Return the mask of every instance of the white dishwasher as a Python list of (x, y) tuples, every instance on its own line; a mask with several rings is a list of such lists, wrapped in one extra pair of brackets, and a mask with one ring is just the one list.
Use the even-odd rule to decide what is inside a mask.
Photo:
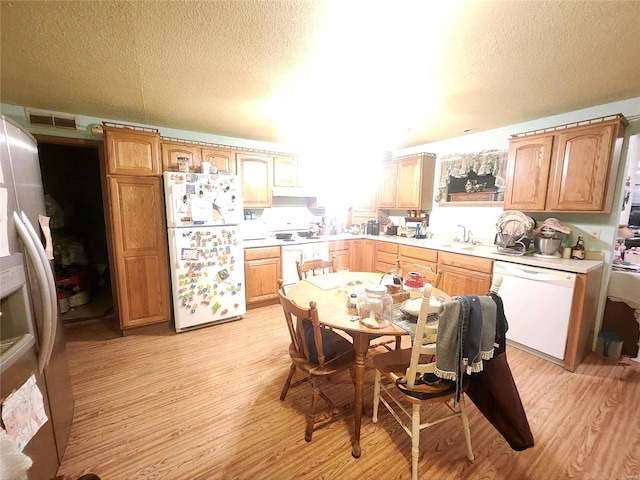
[(508, 344), (518, 347), (551, 361), (563, 365), (572, 303), (576, 279), (576, 273), (567, 272), (498, 261), (494, 265), (494, 275), (502, 275), (503, 279), (499, 294), (502, 299), (509, 328), (506, 335)]

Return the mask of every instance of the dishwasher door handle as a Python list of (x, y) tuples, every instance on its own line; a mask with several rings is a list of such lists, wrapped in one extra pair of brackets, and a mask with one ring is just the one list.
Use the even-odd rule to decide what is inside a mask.
[(541, 281), (552, 281), (556, 279), (556, 276), (552, 274), (538, 272), (524, 269), (522, 268), (510, 267), (504, 269), (506, 270), (504, 273), (500, 272), (495, 272), (504, 274), (532, 280)]

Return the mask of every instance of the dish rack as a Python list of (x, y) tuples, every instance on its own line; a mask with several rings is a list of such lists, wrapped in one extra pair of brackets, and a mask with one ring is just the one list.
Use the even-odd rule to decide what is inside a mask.
[(525, 223), (518, 220), (510, 220), (508, 222), (497, 225), (498, 229), (494, 242), (496, 245), (498, 253), (516, 256), (522, 256), (527, 253), (535, 251), (532, 232)]

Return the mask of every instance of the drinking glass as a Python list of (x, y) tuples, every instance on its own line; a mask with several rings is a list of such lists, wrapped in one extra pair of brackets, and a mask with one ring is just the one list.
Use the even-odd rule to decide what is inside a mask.
[(350, 270), (346, 267), (339, 267), (337, 268), (337, 272), (339, 275), (339, 279), (340, 281), (339, 286), (339, 290), (340, 292), (344, 292), (346, 291), (347, 275), (349, 271)]

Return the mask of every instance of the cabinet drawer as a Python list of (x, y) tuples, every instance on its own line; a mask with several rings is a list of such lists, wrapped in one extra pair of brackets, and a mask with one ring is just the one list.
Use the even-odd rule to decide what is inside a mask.
[(375, 265), (375, 270), (376, 272), (385, 273), (390, 271), (395, 267), (395, 263), (388, 263), (377, 259)]
[(485, 273), (492, 273), (493, 260), (466, 255), (446, 252), (439, 252), (439, 265), (452, 266)]
[(395, 265), (395, 260), (396, 262), (397, 255), (392, 253), (382, 252), (378, 251), (377, 253), (376, 251), (376, 261), (379, 262), (383, 262), (391, 265)]
[(427, 262), (437, 262), (438, 255), (438, 251), (419, 247), (408, 246), (404, 245), (399, 245), (399, 255), (403, 257), (409, 257)]
[(274, 246), (272, 247), (266, 247), (248, 248), (244, 250), (245, 257), (245, 261), (269, 258), (276, 258), (280, 257), (280, 246)]
[(396, 256), (397, 256), (398, 252), (398, 248), (399, 246), (398, 244), (381, 241), (376, 241), (376, 252), (385, 252), (390, 253)]
[(335, 252), (340, 251), (349, 250), (350, 246), (349, 244), (349, 240), (337, 240), (329, 242), (329, 252)]

